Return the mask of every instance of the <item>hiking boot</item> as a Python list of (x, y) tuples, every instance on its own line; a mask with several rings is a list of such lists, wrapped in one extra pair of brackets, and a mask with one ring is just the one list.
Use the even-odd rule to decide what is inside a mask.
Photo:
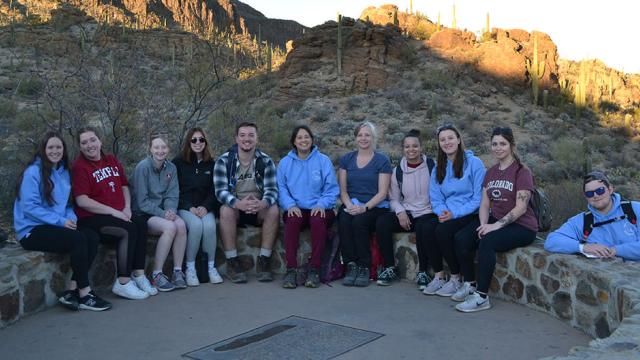
[(191, 269), (187, 268), (186, 271), (185, 275), (186, 279), (186, 283), (187, 285), (192, 287), (199, 286), (200, 284), (197, 274), (195, 269)]
[(67, 290), (62, 293), (58, 300), (60, 304), (61, 304), (67, 308), (74, 311), (78, 311), (79, 309), (79, 294), (77, 289), (73, 290)]
[(420, 291), (424, 290), (431, 281), (430, 277), (429, 276), (425, 271), (422, 271), (417, 273), (416, 280), (417, 286)]
[(423, 294), (428, 295), (435, 295), (437, 291), (439, 291), (446, 282), (445, 278), (440, 278), (436, 276), (425, 288), (423, 291)]
[(258, 281), (263, 282), (270, 282), (274, 279), (271, 272), (271, 257), (264, 256), (260, 255), (257, 259), (257, 267), (256, 269), (257, 273), (256, 277)]
[(459, 290), (462, 285), (460, 279), (450, 278), (450, 280), (441, 287), (436, 293), (436, 295), (444, 297), (449, 297), (453, 295)]
[(378, 277), (377, 284), (381, 286), (388, 286), (394, 281), (398, 280), (398, 276), (397, 276), (395, 267), (387, 267), (382, 271)]
[(297, 270), (294, 268), (291, 268), (287, 269), (283, 279), (283, 283), (282, 287), (288, 289), (295, 289), (297, 286)]
[(141, 290), (147, 293), (148, 295), (153, 296), (158, 294), (158, 290), (154, 287), (151, 284), (147, 278), (145, 274), (138, 276), (133, 275), (131, 279), (132, 279), (137, 287)]
[(185, 276), (183, 272), (180, 270), (174, 270), (173, 274), (172, 275), (171, 283), (174, 285), (175, 289), (183, 289), (187, 288), (187, 284), (185, 280)]
[(174, 290), (175, 290), (175, 286), (170, 282), (166, 275), (161, 272), (160, 272), (153, 277), (152, 282), (153, 286), (159, 291), (164, 292), (168, 292)]
[(460, 302), (465, 301), (466, 298), (470, 295), (474, 293), (476, 289), (476, 287), (469, 282), (465, 281), (455, 294), (452, 295), (451, 298), (454, 301)]
[(79, 302), (79, 308), (81, 309), (95, 311), (102, 311), (110, 309), (113, 306), (108, 302), (98, 296), (91, 290), (87, 295), (81, 298)]
[(222, 278), (215, 267), (208, 269), (208, 274), (210, 281), (210, 283), (217, 284), (219, 284), (223, 282), (223, 280)]
[(456, 305), (456, 310), (463, 312), (475, 312), (490, 309), (491, 307), (488, 296), (486, 298), (482, 298), (482, 297), (478, 292), (474, 292), (474, 293), (468, 296), (465, 301), (461, 303)]
[(119, 280), (116, 279), (112, 288), (112, 292), (117, 295), (127, 299), (136, 300), (146, 299), (150, 296), (147, 292), (142, 290), (135, 284), (133, 280), (128, 281), (126, 284), (120, 284)]
[(227, 259), (226, 273), (227, 277), (231, 280), (232, 283), (247, 283), (247, 278), (246, 273), (241, 271), (239, 263), (237, 257)]
[(319, 270), (314, 268), (309, 269), (309, 270), (307, 274), (307, 278), (304, 284), (305, 287), (312, 288), (316, 288), (319, 286), (320, 282)]
[(342, 283), (343, 283), (344, 286), (354, 286), (354, 283), (356, 278), (358, 274), (358, 267), (356, 263), (354, 262), (349, 262), (347, 265), (346, 273)]
[(354, 286), (361, 287), (365, 287), (369, 285), (370, 279), (370, 270), (368, 266), (359, 266), (357, 275), (354, 282)]

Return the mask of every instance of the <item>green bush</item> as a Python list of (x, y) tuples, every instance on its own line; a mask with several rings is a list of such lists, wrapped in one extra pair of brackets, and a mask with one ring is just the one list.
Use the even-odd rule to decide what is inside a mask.
[(556, 140), (550, 145), (550, 154), (552, 159), (557, 162), (560, 167), (564, 170), (569, 177), (573, 175), (580, 175), (582, 172), (582, 168), (585, 158), (583, 150), (582, 142), (571, 138), (564, 137)]
[(33, 98), (38, 96), (44, 88), (44, 85), (41, 80), (36, 77), (32, 76), (21, 80), (18, 85), (17, 94), (21, 96)]
[(552, 229), (555, 229), (559, 227), (569, 218), (585, 210), (586, 208), (586, 203), (582, 194), (582, 184), (581, 179), (571, 179), (550, 183), (545, 184), (544, 189), (550, 201), (553, 219)]
[(17, 106), (15, 102), (8, 99), (1, 99), (0, 97), (0, 119), (7, 119), (15, 117), (15, 116), (17, 112)]

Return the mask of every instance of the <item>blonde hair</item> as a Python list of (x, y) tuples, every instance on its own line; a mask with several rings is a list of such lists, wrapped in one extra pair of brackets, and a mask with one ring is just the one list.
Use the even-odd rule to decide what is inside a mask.
[(377, 144), (377, 131), (375, 126), (372, 122), (368, 121), (364, 121), (356, 126), (354, 133), (354, 136), (357, 137), (362, 128), (367, 127), (368, 127), (371, 133), (373, 139), (372, 144), (372, 148), (375, 149)]

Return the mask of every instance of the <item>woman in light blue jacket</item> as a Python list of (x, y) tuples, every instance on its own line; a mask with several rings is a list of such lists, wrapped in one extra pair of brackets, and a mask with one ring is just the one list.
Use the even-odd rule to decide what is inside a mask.
[(285, 225), (284, 238), (287, 266), (283, 284), (283, 288), (296, 288), (297, 253), (300, 233), (302, 229), (308, 226), (311, 232), (312, 250), (310, 261), (310, 267), (304, 286), (314, 288), (319, 285), (319, 271), (321, 258), (327, 236), (327, 229), (334, 221), (334, 209), (339, 190), (332, 162), (327, 156), (321, 153), (313, 143), (313, 134), (307, 126), (297, 126), (293, 131), (290, 139), (293, 149), (280, 162), (277, 169), (277, 179), (280, 207), (285, 211), (283, 218)]
[[(469, 150), (465, 151), (459, 130), (451, 124), (447, 124), (437, 129), (437, 137), (439, 145), (436, 170), (432, 174), (430, 185), (430, 198), (434, 213), (438, 216), (439, 223), (436, 228), (436, 236), (427, 242), (427, 253), (435, 274), (434, 278), (422, 292), (427, 295), (435, 295), (450, 297), (461, 287), (460, 269), (454, 247), (454, 236), (467, 226), (475, 226), (474, 220), (478, 219), (478, 211), (482, 196), (482, 182), (486, 171), (483, 162)], [(447, 263), (452, 276), (446, 281), (443, 269), (443, 258)]]
[(99, 239), (98, 234), (87, 228), (77, 228), (77, 217), (70, 203), (71, 184), (68, 166), (67, 148), (61, 136), (54, 132), (47, 132), (40, 141), (35, 155), (20, 177), (17, 183), (17, 194), (13, 209), (14, 215), (14, 225), (17, 239), (25, 250), (70, 254), (70, 262), (73, 273), (68, 288), (59, 298), (59, 302), (73, 310), (83, 309), (95, 311), (109, 310), (111, 304), (97, 296), (90, 288), (88, 276), (88, 271), (96, 256)]

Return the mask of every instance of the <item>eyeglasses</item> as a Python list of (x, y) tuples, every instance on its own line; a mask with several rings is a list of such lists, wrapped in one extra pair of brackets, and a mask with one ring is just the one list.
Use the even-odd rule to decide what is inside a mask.
[(189, 141), (193, 144), (200, 143), (206, 143), (206, 139), (203, 137), (195, 137), (197, 138), (193, 138)]
[(596, 194), (599, 196), (605, 194), (606, 190), (606, 188), (604, 187), (600, 187), (596, 189), (591, 191), (585, 191), (584, 194), (586, 198), (591, 198), (595, 196)]

